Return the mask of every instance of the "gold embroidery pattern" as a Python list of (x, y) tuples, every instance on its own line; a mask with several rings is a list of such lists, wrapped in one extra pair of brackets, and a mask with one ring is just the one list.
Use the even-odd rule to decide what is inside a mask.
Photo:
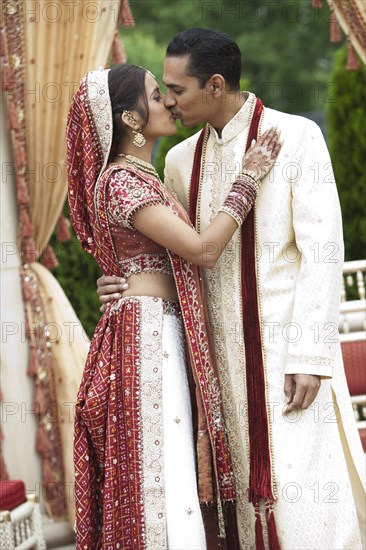
[(109, 198), (107, 206), (108, 215), (112, 223), (134, 230), (132, 223), (133, 215), (140, 209), (151, 205), (164, 204), (164, 201), (152, 187), (127, 171), (123, 171), (123, 178), (111, 179), (109, 186)]
[(141, 338), (140, 343), (141, 363), (141, 375), (140, 396), (141, 424), (143, 433), (142, 442), (142, 466), (145, 522), (146, 532), (146, 548), (166, 548), (167, 544), (163, 458), (163, 429), (162, 406), (154, 407), (155, 403), (162, 404), (162, 330), (163, 308), (162, 301), (149, 297), (140, 297), (141, 311)]
[(131, 275), (144, 272), (151, 273), (158, 273), (172, 275), (172, 270), (169, 258), (166, 254), (160, 255), (154, 254), (142, 253), (124, 260), (119, 260), (119, 264), (121, 268), (121, 272), (124, 277), (128, 277)]
[(293, 364), (309, 364), (323, 366), (333, 366), (334, 360), (330, 358), (321, 356), (314, 356), (298, 355), (294, 355), (292, 354), (287, 356), (287, 363)]
[[(240, 271), (240, 233), (238, 230), (213, 270), (203, 270), (206, 295), (210, 297), (208, 307), (212, 328), (215, 350), (217, 358), (224, 410), (237, 493), (237, 515), (239, 535), (241, 547), (248, 549), (255, 547), (253, 506), (248, 502), (246, 497), (249, 477), (247, 407), (245, 360), (242, 319), (240, 304), (233, 312), (233, 296), (240, 295), (241, 284)], [(221, 206), (235, 178), (235, 169), (239, 170), (241, 166), (233, 166), (232, 151), (238, 147), (244, 149), (250, 125), (239, 138), (233, 137), (228, 145), (214, 146), (215, 138), (212, 132), (208, 144), (208, 150), (213, 151), (213, 158), (210, 154), (205, 165), (211, 166), (211, 177), (206, 174), (203, 179), (201, 199), (198, 205), (198, 214), (202, 230), (209, 224)], [(255, 102), (251, 102), (249, 112), (250, 121)], [(224, 172), (225, 168), (231, 171), (231, 178)], [(203, 204), (208, 204), (209, 208), (202, 209)], [(212, 171), (212, 165), (218, 168)]]
[(103, 70), (98, 70), (88, 73), (86, 76), (88, 86), (87, 91), (89, 97), (90, 105), (93, 115), (93, 119), (96, 126), (96, 131), (94, 135), (95, 141), (99, 139), (103, 154), (103, 158), (107, 159), (111, 142), (112, 114), (109, 94), (108, 93), (108, 72)]

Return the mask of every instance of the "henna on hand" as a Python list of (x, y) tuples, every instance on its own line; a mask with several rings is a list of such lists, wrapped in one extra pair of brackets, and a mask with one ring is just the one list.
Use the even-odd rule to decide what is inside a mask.
[(256, 180), (262, 180), (269, 172), (275, 163), (280, 150), (282, 146), (282, 142), (280, 140), (280, 135), (276, 128), (272, 127), (259, 137), (256, 143), (252, 144), (251, 146), (245, 154), (243, 158), (243, 172), (252, 172), (255, 176)]

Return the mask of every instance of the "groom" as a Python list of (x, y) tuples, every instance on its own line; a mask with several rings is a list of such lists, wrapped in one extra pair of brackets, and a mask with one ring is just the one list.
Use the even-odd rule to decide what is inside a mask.
[[(343, 256), (341, 213), (329, 155), (322, 135), (316, 124), (307, 119), (266, 108), (251, 92), (240, 93), (241, 57), (238, 46), (225, 34), (207, 29), (187, 29), (172, 39), (168, 46), (164, 67), (164, 83), (167, 89), (165, 106), (188, 127), (207, 122), (206, 130), (198, 133), (171, 149), (166, 157), (165, 184), (174, 192), (188, 212), (198, 231), (205, 229), (222, 204), (240, 168), (243, 153), (251, 140), (271, 126), (277, 126), (281, 133), (283, 144), (277, 163), (262, 186), (251, 216), (236, 234), (214, 269), (202, 271), (217, 359), (230, 447), (237, 489), (237, 519), (241, 548), (247, 550), (256, 547), (311, 549), (361, 549), (359, 522), (364, 518), (364, 478), (363, 454), (348, 394), (337, 333)], [(126, 287), (116, 278), (102, 277), (97, 283), (103, 304)], [(211, 246), (208, 242), (202, 253), (210, 255)]]

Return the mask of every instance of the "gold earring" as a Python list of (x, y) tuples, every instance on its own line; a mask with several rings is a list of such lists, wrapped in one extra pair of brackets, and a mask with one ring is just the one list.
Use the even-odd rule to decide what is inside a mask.
[(133, 145), (134, 145), (140, 148), (144, 146), (146, 142), (146, 140), (142, 133), (139, 131), (141, 130), (140, 128), (136, 130), (134, 129), (132, 129), (132, 133), (134, 134), (133, 142), (132, 140)]
[[(144, 146), (146, 142), (146, 140), (141, 132), (141, 128), (136, 129), (132, 128), (132, 132), (134, 135), (133, 142), (132, 142), (134, 146), (136, 146), (140, 148)], [(136, 120), (133, 117), (129, 111), (126, 110), (122, 112), (124, 112), (130, 124), (136, 124)]]

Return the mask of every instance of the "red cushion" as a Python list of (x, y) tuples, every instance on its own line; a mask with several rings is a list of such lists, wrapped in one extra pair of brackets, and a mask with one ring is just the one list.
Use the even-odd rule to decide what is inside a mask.
[(359, 431), (360, 436), (364, 452), (366, 453), (366, 428), (360, 428)]
[(0, 481), (0, 510), (6, 510), (10, 511), (12, 510), (21, 504), (26, 501), (26, 496), (25, 485), (23, 481), (17, 480), (9, 480), (5, 481)]
[(346, 376), (351, 396), (363, 395), (366, 394), (366, 340), (358, 340), (360, 341), (348, 342), (342, 342), (342, 352), (344, 363)]

